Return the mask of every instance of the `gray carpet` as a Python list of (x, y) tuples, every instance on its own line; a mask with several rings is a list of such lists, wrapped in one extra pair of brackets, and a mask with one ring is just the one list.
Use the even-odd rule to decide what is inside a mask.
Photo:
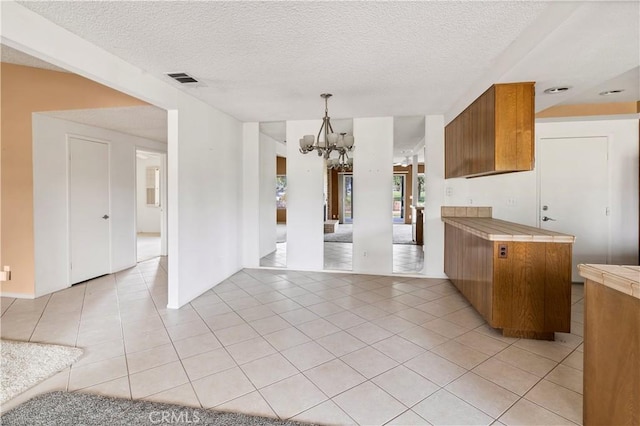
[[(352, 231), (354, 225), (350, 224), (340, 224), (336, 233), (324, 233), (324, 242), (338, 242), (353, 243)], [(412, 239), (412, 225), (408, 224), (393, 224), (393, 244), (415, 244)]]
[(154, 402), (106, 397), (98, 395), (57, 391), (40, 395), (22, 404), (2, 415), (0, 421), (2, 425), (49, 426), (76, 425), (115, 425), (130, 426), (163, 424), (182, 425), (210, 425), (221, 426), (234, 425), (263, 426), (276, 425), (289, 426), (304, 425), (302, 423), (241, 414), (208, 410)]
[(1, 369), (0, 403), (8, 401), (17, 395), (67, 367), (77, 361), (83, 353), (83, 349), (57, 345), (6, 340), (2, 339), (0, 343)]

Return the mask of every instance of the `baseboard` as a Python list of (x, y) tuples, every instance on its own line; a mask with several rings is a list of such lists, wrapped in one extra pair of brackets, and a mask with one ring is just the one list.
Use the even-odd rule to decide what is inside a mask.
[(4, 297), (20, 299), (31, 299), (31, 300), (36, 298), (35, 295), (24, 294), (20, 293), (2, 292), (0, 292), (0, 297)]

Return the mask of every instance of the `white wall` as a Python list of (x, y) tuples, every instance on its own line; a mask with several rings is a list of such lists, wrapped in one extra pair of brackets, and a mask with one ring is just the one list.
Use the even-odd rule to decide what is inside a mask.
[(167, 110), (168, 114), (168, 248), (169, 259), (168, 308), (178, 308), (238, 271), (242, 266), (241, 220), (242, 216), (242, 123), (173, 86), (60, 27), (15, 2), (1, 2), (2, 43), (38, 58)]
[(276, 225), (276, 198), (275, 194), (276, 184), (276, 147), (277, 141), (262, 133), (259, 134), (259, 152), (260, 160), (259, 173), (260, 177), (259, 181), (260, 189), (259, 219), (260, 225), (260, 258), (276, 250), (276, 242), (277, 238)]
[(68, 164), (67, 135), (99, 140), (109, 143), (111, 253), (111, 273), (136, 265), (136, 231), (135, 227), (136, 209), (136, 169), (135, 156), (136, 146), (145, 147), (159, 151), (167, 150), (165, 144), (104, 129), (54, 118), (41, 114), (33, 114), (32, 126), (33, 130), (34, 211), (35, 279), (35, 293), (36, 297), (70, 286), (69, 268), (70, 260), (68, 235), (69, 231)]
[[(169, 307), (178, 308), (224, 280), (242, 268), (241, 224), (242, 216), (242, 123), (201, 103), (185, 97), (179, 104), (177, 154), (173, 155), (178, 164), (174, 166), (177, 173), (169, 169), (169, 178), (177, 175), (177, 194), (169, 194), (169, 217), (177, 215), (179, 232), (175, 256), (179, 262), (172, 262), (172, 252), (169, 253), (169, 268), (178, 268), (179, 293), (177, 302), (169, 299)], [(169, 246), (174, 241), (169, 228)], [(172, 207), (171, 201), (175, 198), (177, 202)]]
[(323, 185), (324, 161), (313, 152), (304, 155), (299, 152), (299, 139), (308, 134), (316, 134), (322, 123), (321, 120), (307, 120), (303, 121), (286, 121), (287, 159), (287, 268), (296, 270), (322, 270), (324, 266), (324, 241), (323, 226), (324, 220)]
[[(161, 158), (154, 156), (147, 159), (136, 158), (136, 172), (137, 214), (136, 231), (139, 233), (160, 233), (161, 225), (161, 210), (160, 206), (151, 205), (147, 205), (146, 200), (147, 185), (146, 178), (147, 167), (156, 167), (161, 168)], [(161, 199), (161, 204), (165, 201)]]
[[(604, 136), (608, 138), (610, 153), (609, 159), (611, 207), (611, 264), (637, 264), (638, 255), (638, 118), (631, 119), (551, 122), (538, 122), (535, 127), (536, 141), (545, 138), (580, 137)], [(532, 171), (469, 179), (447, 179), (445, 185), (452, 190), (452, 196), (445, 196), (446, 205), (468, 205), (470, 199), (475, 206), (493, 206), (493, 216), (497, 218), (538, 227), (538, 208), (537, 169)], [(579, 152), (572, 158), (567, 158), (566, 161), (580, 161)], [(516, 200), (516, 205), (506, 204), (510, 197)]]
[(382, 117), (380, 118), (357, 118), (353, 120), (355, 147), (353, 175), (354, 196), (353, 201), (355, 214), (353, 224), (353, 271), (359, 273), (386, 274), (392, 273), (393, 261), (392, 195), (393, 173), (393, 117)]
[(442, 278), (447, 277), (444, 273), (444, 226), (441, 219), (440, 207), (445, 204), (444, 153), (444, 117), (441, 115), (425, 116), (425, 206), (424, 213), (425, 217), (424, 236), (424, 266), (423, 273), (432, 278)]
[(243, 249), (243, 266), (253, 268), (259, 267), (260, 261), (260, 161), (259, 122), (243, 123), (243, 140), (242, 151), (243, 163), (242, 167), (243, 171), (242, 180), (243, 207), (242, 211), (243, 219), (242, 233)]

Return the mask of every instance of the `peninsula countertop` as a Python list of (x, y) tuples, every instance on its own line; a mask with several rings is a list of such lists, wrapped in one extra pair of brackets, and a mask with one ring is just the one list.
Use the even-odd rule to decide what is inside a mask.
[(614, 265), (592, 264), (579, 264), (578, 268), (582, 277), (636, 298), (640, 299), (640, 266)]
[(540, 242), (567, 243), (574, 243), (575, 237), (570, 235), (505, 221), (488, 217), (442, 217), (442, 222), (463, 230), (484, 239), (492, 241)]

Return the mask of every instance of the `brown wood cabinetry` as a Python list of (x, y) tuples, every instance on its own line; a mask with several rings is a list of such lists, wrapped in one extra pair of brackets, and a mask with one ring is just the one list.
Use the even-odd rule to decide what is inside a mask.
[[(587, 278), (585, 282), (584, 366), (583, 421), (584, 425), (640, 425), (640, 285), (638, 285), (640, 270), (610, 265), (580, 265), (581, 274)], [(635, 281), (635, 290), (630, 286), (626, 295), (623, 286), (624, 282)], [(621, 272), (623, 279), (619, 275), (616, 268)], [(608, 287), (613, 283), (617, 288)], [(624, 279), (625, 274), (629, 279)]]
[(470, 177), (510, 172), (533, 170), (534, 158), (534, 82), (498, 84), (492, 86), (445, 127), (445, 178)]
[(555, 332), (570, 332), (571, 275), (571, 262), (572, 244), (555, 242), (509, 241), (496, 241), (483, 238), (470, 232), (446, 223), (445, 228), (445, 272), (453, 283), (492, 327), (502, 329), (505, 336), (521, 337), (553, 340)]

